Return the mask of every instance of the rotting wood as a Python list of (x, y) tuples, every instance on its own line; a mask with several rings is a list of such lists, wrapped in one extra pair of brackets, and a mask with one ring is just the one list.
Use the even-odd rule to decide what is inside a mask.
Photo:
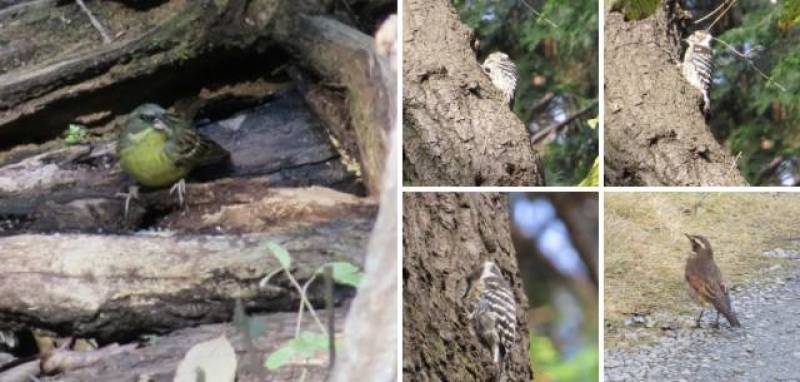
[(372, 38), (327, 16), (307, 16), (320, 13), (320, 5), (312, 2), (272, 1), (265, 0), (249, 2), (233, 1), (214, 3), (218, 6), (205, 6), (199, 2), (172, 2), (132, 15), (132, 19), (144, 18), (140, 24), (150, 26), (143, 28), (128, 24), (129, 33), (106, 46), (78, 46), (74, 52), (61, 52), (46, 60), (37, 61), (28, 66), (14, 69), (0, 76), (0, 143), (46, 139), (55, 136), (65, 129), (68, 123), (84, 116), (100, 113), (119, 115), (144, 102), (157, 101), (176, 96), (177, 80), (160, 78), (168, 74), (182, 78), (197, 69), (180, 67), (196, 60), (224, 56), (220, 49), (251, 49), (262, 51), (280, 46), (293, 52), (299, 61), (322, 76), (322, 81), (338, 84), (348, 89), (347, 102), (359, 150), (358, 154), (366, 186), (373, 195), (377, 193), (386, 147), (387, 116), (394, 107), (386, 102), (388, 93), (394, 93), (395, 86), (376, 81), (382, 68), (376, 64)]
[(371, 195), (379, 195), (381, 176), (387, 151), (387, 135), (391, 128), (391, 121), (394, 115), (395, 105), (391, 100), (395, 93), (396, 85), (394, 79), (385, 77), (383, 65), (378, 58), (372, 38), (329, 17), (303, 15), (296, 18), (289, 28), (283, 30), (278, 28), (275, 36), (278, 41), (300, 56), (304, 63), (333, 83), (339, 84), (347, 89), (350, 121), (356, 136), (365, 182)]

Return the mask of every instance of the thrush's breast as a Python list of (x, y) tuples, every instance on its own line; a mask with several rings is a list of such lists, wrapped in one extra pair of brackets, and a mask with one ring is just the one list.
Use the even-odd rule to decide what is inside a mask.
[(188, 174), (190, 168), (183, 166), (178, 166), (165, 154), (166, 136), (152, 129), (147, 129), (130, 135), (120, 150), (120, 164), (123, 170), (142, 185), (149, 187), (164, 187), (170, 185), (183, 178)]

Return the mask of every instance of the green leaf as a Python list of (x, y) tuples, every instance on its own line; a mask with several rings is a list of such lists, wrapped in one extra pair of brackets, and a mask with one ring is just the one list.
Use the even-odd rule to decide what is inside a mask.
[(305, 331), (300, 333), (298, 337), (294, 338), (273, 352), (266, 358), (265, 365), (269, 370), (274, 370), (283, 366), (293, 361), (298, 361), (302, 359), (313, 357), (317, 352), (323, 351), (327, 351), (328, 347), (328, 338), (322, 334)]
[(279, 368), (283, 366), (288, 363), (292, 359), (296, 352), (295, 349), (287, 344), (281, 347), (269, 355), (266, 360), (265, 365), (269, 370), (274, 370)]
[(317, 270), (317, 274), (323, 275), (325, 271), (325, 267), (330, 266), (332, 269), (333, 280), (338, 283), (358, 287), (363, 279), (363, 274), (357, 267), (350, 263), (346, 262), (331, 262), (321, 267)]
[(283, 247), (276, 243), (269, 240), (266, 244), (267, 248), (271, 251), (274, 256), (279, 262), (282, 267), (288, 271), (291, 266), (292, 261), (290, 254)]
[(85, 142), (88, 138), (88, 133), (85, 127), (77, 124), (69, 124), (67, 131), (65, 133), (65, 143), (68, 145), (72, 145), (81, 143)]
[(577, 185), (580, 187), (593, 187), (599, 185), (599, 157), (597, 157), (594, 162), (589, 172), (585, 178)]

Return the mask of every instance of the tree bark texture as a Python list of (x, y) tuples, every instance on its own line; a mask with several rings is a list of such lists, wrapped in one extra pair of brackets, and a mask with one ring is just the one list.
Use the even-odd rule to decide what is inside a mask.
[(490, 350), (485, 347), (471, 330), (472, 324), (467, 320), (464, 296), (467, 290), (467, 277), (487, 260), (493, 260), (501, 269), (516, 292), (518, 329), (516, 347), (509, 351), (505, 375), (507, 381), (529, 381), (533, 377), (528, 358), (529, 344), (526, 316), (527, 303), (518, 272), (508, 219), (506, 195), (489, 193), (405, 193), (404, 197), (403, 232), (404, 253), (403, 264), (403, 358), (404, 381), (488, 381), (495, 377), (496, 370)]
[(738, 169), (734, 158), (714, 138), (704, 118), (701, 107), (702, 95), (683, 78), (678, 63), (682, 60), (680, 43), (682, 12), (676, 0), (665, 0), (662, 7), (653, 15), (640, 21), (625, 21), (622, 13), (608, 12), (605, 19), (605, 184), (612, 186), (739, 186), (747, 184)]
[(471, 47), (473, 33), (460, 20), (449, 0), (410, 0), (405, 3), (404, 32), (404, 101), (403, 105), (404, 127), (404, 178), (416, 186), (535, 186), (544, 184), (543, 172), (523, 124), (502, 101), (501, 95), (482, 72)]

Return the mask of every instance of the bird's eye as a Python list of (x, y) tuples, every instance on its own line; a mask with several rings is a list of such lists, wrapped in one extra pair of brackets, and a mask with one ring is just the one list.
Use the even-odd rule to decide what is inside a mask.
[(485, 72), (488, 73), (492, 72), (491, 71), (491, 69), (487, 67), (486, 69), (485, 67)]

